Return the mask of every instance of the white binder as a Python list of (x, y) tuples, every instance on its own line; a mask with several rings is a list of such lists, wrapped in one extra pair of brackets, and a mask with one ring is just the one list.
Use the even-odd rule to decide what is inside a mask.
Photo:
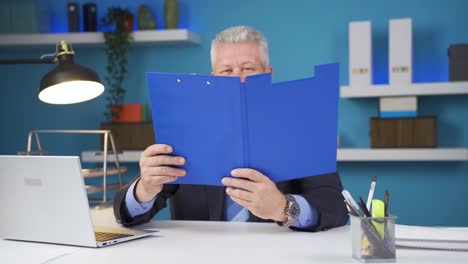
[(404, 19), (392, 19), (389, 23), (389, 81), (390, 85), (408, 85), (412, 84), (412, 71), (413, 73), (412, 64), (412, 18), (406, 18)]
[(372, 74), (372, 52), (371, 29), (371, 21), (360, 21), (358, 22), (349, 22), (349, 79), (350, 81), (349, 86), (354, 87), (366, 87), (372, 84), (371, 78)]

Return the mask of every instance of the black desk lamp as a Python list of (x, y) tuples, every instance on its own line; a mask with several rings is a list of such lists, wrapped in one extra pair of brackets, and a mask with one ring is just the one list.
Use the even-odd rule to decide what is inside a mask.
[(93, 99), (103, 93), (104, 88), (97, 74), (93, 71), (87, 68), (74, 63), (74, 52), (71, 47), (66, 42), (62, 40), (57, 45), (56, 53), (43, 55), (40, 59), (27, 59), (5, 60), (0, 60), (0, 64), (37, 64), (48, 63), (50, 64), (58, 62), (58, 66), (43, 77), (40, 83), (40, 87), (38, 96), (41, 101), (51, 104), (69, 104), (78, 103)]

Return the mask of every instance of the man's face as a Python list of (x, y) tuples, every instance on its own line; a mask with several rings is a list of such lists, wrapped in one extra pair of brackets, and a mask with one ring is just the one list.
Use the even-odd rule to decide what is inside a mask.
[(241, 82), (245, 82), (245, 76), (263, 73), (272, 72), (272, 67), (270, 66), (264, 67), (261, 61), (260, 50), (258, 44), (251, 42), (242, 42), (244, 43), (230, 44), (224, 44), (217, 47), (213, 68), (212, 75), (221, 76), (238, 76), (241, 78)]

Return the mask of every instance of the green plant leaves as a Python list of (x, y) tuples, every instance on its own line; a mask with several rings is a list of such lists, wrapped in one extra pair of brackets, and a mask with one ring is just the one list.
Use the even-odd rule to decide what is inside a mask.
[(102, 26), (105, 30), (104, 34), (105, 46), (104, 50), (107, 57), (106, 75), (105, 80), (108, 86), (106, 98), (107, 105), (106, 103), (107, 110), (105, 114), (106, 119), (110, 120), (114, 117), (118, 116), (118, 111), (119, 107), (113, 109), (112, 106), (120, 106), (124, 101), (126, 91), (123, 86), (123, 82), (127, 73), (127, 62), (126, 53), (132, 38), (131, 33), (125, 26), (125, 20), (134, 18), (132, 13), (127, 9), (123, 9), (119, 7), (109, 7), (105, 17), (101, 19)]

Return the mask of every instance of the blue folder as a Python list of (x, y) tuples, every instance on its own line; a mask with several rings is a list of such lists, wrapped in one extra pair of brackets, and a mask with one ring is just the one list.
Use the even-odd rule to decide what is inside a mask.
[(221, 179), (226, 176), (235, 168), (250, 168), (258, 170), (276, 182), (335, 172), (336, 162), (339, 85), (339, 65), (335, 63), (315, 66), (315, 77), (272, 84), (271, 74), (263, 74), (248, 76), (243, 84), (238, 77), (232, 77), (163, 73), (147, 73), (156, 143), (172, 145), (175, 154), (186, 158), (186, 165), (180, 166), (187, 170), (187, 175), (172, 183), (187, 184), (222, 185)]

